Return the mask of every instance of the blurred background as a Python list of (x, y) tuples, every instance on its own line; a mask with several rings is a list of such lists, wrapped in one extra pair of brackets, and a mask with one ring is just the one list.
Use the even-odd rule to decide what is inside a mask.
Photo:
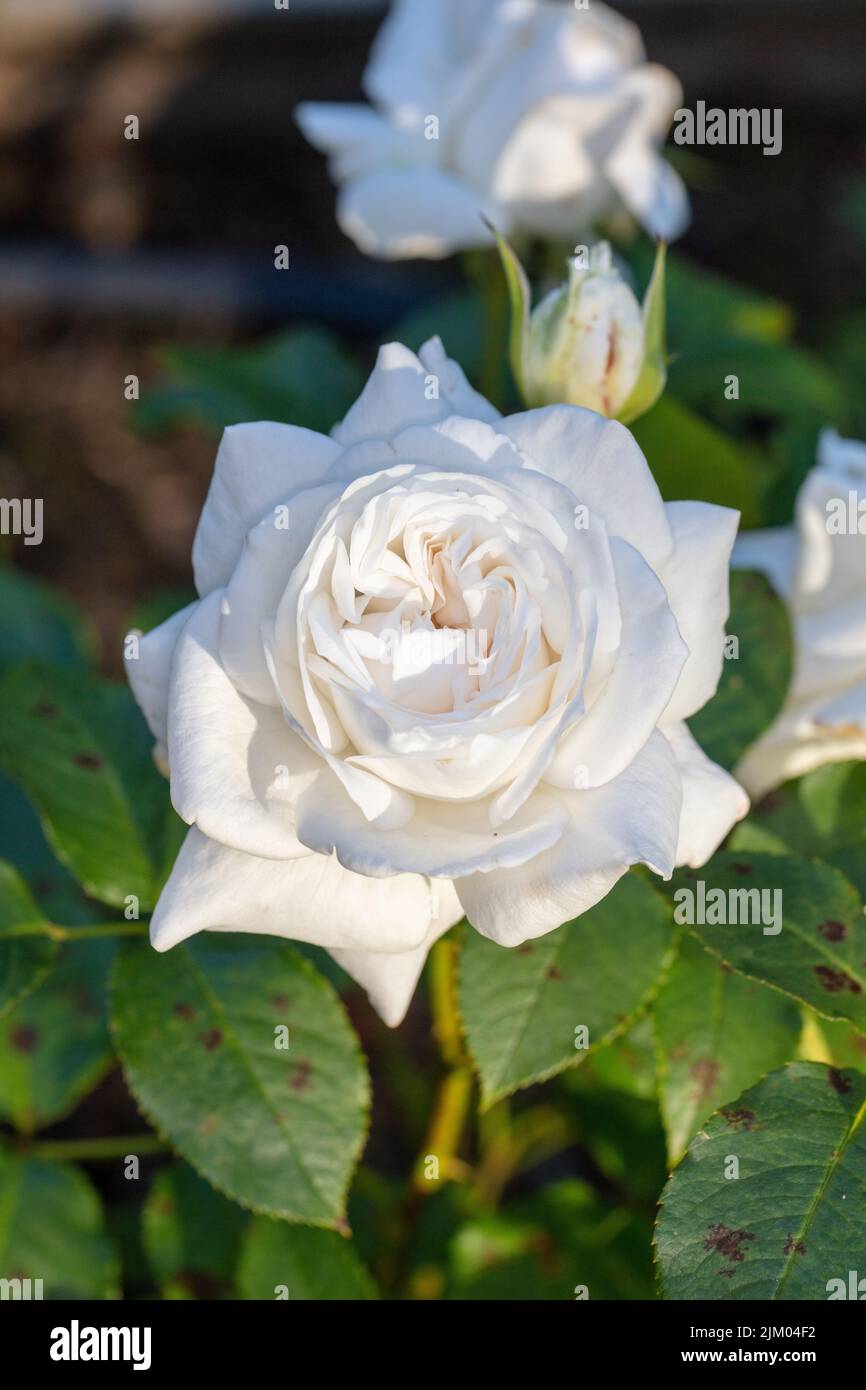
[[(43, 543), (0, 537), (0, 659), (13, 629), (15, 655), (44, 655), (46, 621), (66, 597), (85, 613), (92, 656), (105, 675), (122, 675), (121, 637), (133, 622), (147, 627), (187, 600), (192, 536), (209, 479), (219, 427), (230, 419), (280, 417), (327, 430), (354, 398), (384, 334), (411, 344), (436, 330), (471, 372), (472, 326), (447, 307), (461, 295), (459, 262), (380, 264), (358, 254), (334, 221), (335, 194), (323, 160), (301, 137), (292, 114), (299, 100), (356, 100), (370, 42), (385, 9), (373, 0), (292, 0), (288, 11), (267, 0), (0, 0), (0, 496), (45, 498)], [(726, 298), (724, 314), (759, 314), (805, 349), (799, 398), (734, 421), (734, 431), (797, 456), (795, 475), (810, 464), (818, 425), (832, 422), (839, 381), (851, 402), (866, 400), (866, 5), (857, 0), (622, 0), (615, 7), (639, 22), (649, 56), (680, 76), (688, 105), (783, 108), (783, 151), (773, 159), (753, 147), (670, 151), (690, 185), (694, 224), (676, 251), (702, 278), (671, 275), (673, 328), (712, 306), (715, 274), (751, 287), (761, 298)], [(467, 1297), (494, 1297), (512, 1288), (562, 1288), (555, 1250), (589, 1236), (602, 1250), (596, 1287), (600, 1296), (647, 1297), (652, 1291), (649, 1232), (666, 1167), (648, 1032), (637, 1029), (628, 1042), (547, 1088), (551, 1142), (524, 1135), (530, 1175), (489, 1174), (517, 1202), (516, 1228), (462, 1227), (453, 1275)], [(347, 1001), (374, 1069), (374, 1120), (351, 1220), (372, 1263), (406, 1197), (401, 1187), (423, 1136), (437, 1065), (422, 991), (396, 1046), (356, 990)], [(13, 1015), (4, 1025), (6, 1046), (25, 1059), (43, 1022), (58, 1058), (75, 1048), (70, 1084), (40, 1118), (16, 1110), (14, 1068), (0, 1069), (0, 1118), (59, 1139), (130, 1133), (142, 1124), (113, 1059), (87, 972), (105, 968), (99, 942), (55, 1015)], [(91, 1165), (124, 1248), (124, 1285), (131, 1294), (152, 1292), (152, 1275), (137, 1258), (137, 1215), (122, 1175)], [(424, 1261), (459, 1220), (457, 1188), (446, 1188), (419, 1226), (412, 1296), (435, 1296), (440, 1287)], [(188, 1172), (174, 1194), (201, 1203), (202, 1223), (223, 1231), (227, 1271), (239, 1216)], [(173, 1296), (221, 1296), (232, 1285), (210, 1273), (173, 1267)], [(72, 908), (72, 881), (34, 881), (41, 902), (64, 898), (55, 920), (93, 920), (93, 905)], [(6, 836), (30, 814), (12, 792), (0, 810), (0, 831)], [(375, 1269), (385, 1289), (403, 1287), (404, 1271)], [(14, 575), (51, 585), (41, 603)], [(290, 270), (273, 268), (277, 244), (290, 250)], [(151, 1225), (173, 1193), (157, 1189)], [(506, 1267), (487, 1257), (501, 1235)], [(138, 117), (138, 140), (124, 137), (128, 116)], [(60, 608), (56, 660), (65, 660)], [(518, 1214), (530, 1196), (533, 1219)], [(834, 390), (821, 374), (832, 364)]]

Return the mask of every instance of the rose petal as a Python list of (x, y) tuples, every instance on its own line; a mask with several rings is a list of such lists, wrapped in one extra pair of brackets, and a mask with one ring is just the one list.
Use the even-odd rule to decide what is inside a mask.
[(666, 507), (675, 543), (674, 553), (659, 568), (658, 573), (667, 590), (670, 604), (689, 653), (670, 703), (664, 713), (664, 724), (678, 721), (696, 712), (715, 694), (723, 665), (725, 626), (729, 613), (729, 563), (738, 525), (738, 512), (699, 502), (672, 502)]
[(666, 709), (689, 654), (670, 606), (666, 590), (637, 550), (616, 538), (610, 542), (623, 623), (620, 644), (610, 676), (585, 715), (562, 740), (545, 775), (547, 782), (562, 788), (597, 787), (619, 776), (652, 736), (662, 712)]
[(452, 884), (446, 881), (437, 881), (431, 886), (436, 906), (436, 917), (424, 943), (412, 950), (400, 952), (379, 952), (348, 950), (330, 950), (332, 957), (367, 993), (373, 1006), (388, 1026), (396, 1027), (403, 1021), (431, 946), (440, 936), (463, 917), (463, 910)]
[(406, 168), (388, 168), (365, 175), (344, 185), (338, 198), (337, 217), (342, 229), (365, 254), (385, 259), (419, 258), (438, 259), (449, 255), (454, 249), (492, 245), (493, 237), (483, 219), (499, 223), (503, 221), (501, 211), (487, 194), (447, 171), (418, 166)]
[(235, 689), (219, 662), (218, 637), (222, 591), (216, 590), (200, 603), (180, 634), (172, 666), (168, 729), (168, 745), (172, 801), (179, 815), (189, 824), (197, 823), (203, 834), (239, 850), (280, 859), (307, 853), (296, 837), (285, 798), (279, 790), (280, 771), (290, 763), (293, 744), (280, 711), (251, 703)]
[(677, 864), (699, 867), (707, 861), (735, 824), (749, 812), (749, 798), (733, 777), (706, 756), (683, 722), (666, 728), (664, 733), (673, 749), (683, 783), (683, 802), (677, 851)]
[(797, 536), (793, 527), (779, 527), (744, 532), (738, 535), (731, 557), (731, 567), (738, 569), (755, 569), (767, 576), (777, 593), (784, 598), (789, 598), (793, 587), (797, 554)]
[(659, 733), (655, 733), (625, 772), (602, 788), (561, 794), (569, 811), (569, 825), (556, 845), (518, 868), (455, 879), (455, 887), (471, 924), (481, 933), (503, 945), (512, 946), (544, 934), (580, 915), (606, 895), (631, 864), (645, 863), (662, 876), (669, 877), (675, 864), (683, 789), (671, 747)]
[(529, 467), (541, 471), (571, 490), (577, 502), (604, 521), (610, 534), (626, 540), (656, 568), (673, 551), (673, 539), (662, 499), (644, 456), (632, 434), (624, 426), (580, 407), (557, 405), (516, 414), (501, 421), (496, 428), (509, 437), (524, 454)]
[(170, 670), (179, 634), (199, 604), (193, 602), (177, 612), (161, 624), (139, 638), (137, 657), (125, 656), (127, 676), (136, 699), (160, 750), (164, 753), (167, 740)]
[(327, 437), (297, 426), (267, 422), (231, 426), (224, 431), (216, 459), (214, 473), (193, 543), (193, 565), (196, 587), (202, 597), (227, 583), (240, 556), (247, 531), (278, 504), (287, 502), (297, 491), (318, 485), (340, 451), (335, 443)]
[(151, 943), (162, 952), (203, 930), (239, 931), (278, 936), (335, 949), (405, 952), (423, 946), (440, 906), (428, 880), (419, 875), (402, 875), (385, 879), (363, 877), (346, 871), (332, 857), (304, 852), (303, 857), (290, 860), (262, 859), (216, 843), (194, 827), (188, 833), (154, 912), (150, 927)]
[(345, 867), (362, 874), (378, 876), (415, 871), (436, 878), (450, 878), (495, 868), (512, 868), (527, 861), (556, 842), (567, 825), (567, 812), (559, 796), (538, 791), (505, 826), (496, 831), (490, 821), (490, 798), (466, 804), (415, 799), (413, 819), (385, 835), (369, 824), (330, 770), (324, 769), (300, 790), (294, 808), (299, 839), (310, 849), (326, 854), (333, 852)]

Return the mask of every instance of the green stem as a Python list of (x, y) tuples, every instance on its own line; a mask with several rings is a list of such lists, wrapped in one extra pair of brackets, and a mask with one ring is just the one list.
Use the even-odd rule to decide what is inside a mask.
[[(440, 939), (432, 949), (430, 964), (430, 991), (434, 1033), (443, 1058), (449, 1069), (441, 1081), (422, 1150), (415, 1167), (414, 1184), (416, 1192), (428, 1193), (436, 1190), (441, 1182), (464, 1176), (465, 1167), (457, 1156), (473, 1090), (473, 1076), (463, 1045), (457, 1002), (456, 966), (458, 946), (455, 939)], [(438, 1180), (429, 1178), (426, 1170), (428, 1158), (438, 1159)]]
[(133, 1155), (139, 1157), (171, 1151), (169, 1143), (157, 1135), (150, 1133), (142, 1133), (135, 1135), (89, 1139), (52, 1140), (37, 1142), (27, 1147), (28, 1154), (41, 1159), (80, 1161), (109, 1160)]
[(94, 924), (77, 927), (68, 927), (46, 921), (29, 923), (21, 923), (4, 930), (3, 934), (5, 938), (15, 937), (46, 936), (57, 942), (66, 942), (111, 937), (132, 937), (145, 935), (148, 929), (147, 924), (137, 921), (130, 921)]
[(482, 304), (482, 358), (478, 389), (493, 405), (502, 406), (508, 341), (508, 300), (506, 283), (497, 250), (468, 253), (464, 262), (467, 278), (476, 288)]

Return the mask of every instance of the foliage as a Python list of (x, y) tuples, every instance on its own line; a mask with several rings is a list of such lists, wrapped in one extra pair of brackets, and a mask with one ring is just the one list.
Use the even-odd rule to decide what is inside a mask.
[[(158, 956), (146, 943), (147, 920), (184, 833), (150, 753), (151, 740), (126, 688), (96, 675), (93, 635), (68, 602), (40, 583), (7, 569), (0, 580), (0, 794), (0, 1278), (43, 1278), (46, 1297), (282, 1298), (321, 1299), (826, 1298), (826, 1280), (853, 1267), (864, 1246), (866, 1047), (866, 766), (846, 763), (814, 771), (756, 806), (712, 862), (665, 885), (634, 869), (590, 913), (512, 952), (458, 927), (442, 944), (431, 983), (442, 1061), (434, 1061), (423, 988), (406, 1027), (386, 1037), (344, 975), (315, 952), (264, 936), (211, 934)], [(738, 507), (747, 526), (785, 521), (823, 423), (844, 427), (853, 382), (866, 383), (857, 314), (838, 326), (827, 354), (811, 354), (794, 343), (788, 307), (701, 271), (674, 252), (667, 264), (668, 390), (634, 427), (663, 493)], [(262, 416), (328, 430), (363, 384), (362, 361), (321, 329), (301, 325), (253, 348), (172, 348), (134, 415), (138, 428), (159, 432), (193, 420), (211, 428)], [(731, 638), (719, 693), (690, 723), (709, 756), (731, 768), (779, 709), (791, 675), (791, 637), (783, 604), (757, 574), (732, 576)], [(474, 295), (460, 290), (418, 308), (393, 334), (414, 346), (436, 331), (479, 386), (485, 370), (484, 319)], [(701, 891), (781, 893), (781, 930), (765, 932), (763, 921), (687, 921), (675, 909)], [(92, 1181), (106, 1164), (128, 1188), (133, 1240)], [(120, 1130), (76, 1122), (105, 1096), (122, 1096)], [(146, 628), (179, 604), (146, 594), (137, 620)], [(630, 256), (636, 284), (646, 287), (654, 254), (646, 246)], [(666, 1185), (651, 1254), (652, 1213), (670, 1164)], [(739, 377), (739, 396), (724, 394), (730, 375)], [(376, 1104), (371, 1126), (368, 1058)], [(740, 1180), (724, 1176), (733, 1156)]]

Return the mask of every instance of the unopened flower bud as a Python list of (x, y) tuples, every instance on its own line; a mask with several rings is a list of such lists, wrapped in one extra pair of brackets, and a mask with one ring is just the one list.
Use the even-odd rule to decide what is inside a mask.
[(632, 290), (614, 266), (607, 242), (593, 248), (589, 266), (577, 256), (568, 261), (568, 281), (547, 295), (531, 313), (524, 386), (528, 404), (535, 406), (562, 402), (587, 407), (609, 417), (616, 416), (633, 391), (639, 377), (644, 358), (645, 337), (641, 307)]

